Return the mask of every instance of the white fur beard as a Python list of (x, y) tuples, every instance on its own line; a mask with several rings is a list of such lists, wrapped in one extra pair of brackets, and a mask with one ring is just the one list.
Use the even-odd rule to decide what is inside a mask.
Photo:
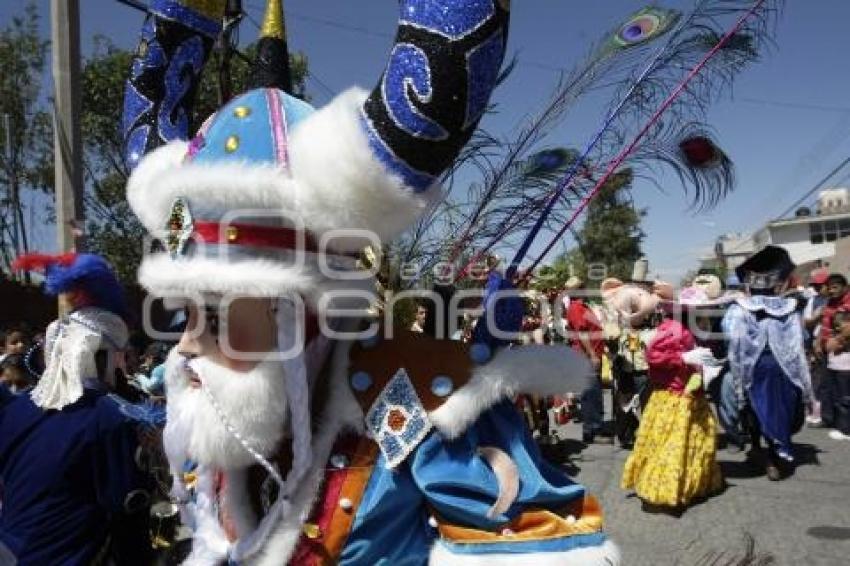
[(250, 447), (267, 458), (273, 453), (282, 437), (288, 418), (283, 367), (280, 362), (267, 360), (259, 363), (251, 372), (236, 372), (222, 367), (204, 358), (196, 358), (192, 364), (204, 386), (215, 399), (224, 414), (224, 419), (213, 406), (206, 392), (189, 386), (189, 379), (182, 357), (173, 354), (168, 360), (167, 373), (167, 422), (164, 433), (164, 442), (167, 455), (173, 466), (181, 466), (184, 459), (189, 458), (203, 465), (229, 469), (245, 467), (257, 462), (227, 428), (225, 421), (234, 428)]

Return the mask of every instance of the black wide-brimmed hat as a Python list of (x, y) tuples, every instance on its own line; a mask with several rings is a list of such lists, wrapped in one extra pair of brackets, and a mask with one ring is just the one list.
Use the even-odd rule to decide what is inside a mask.
[(752, 289), (767, 289), (772, 288), (788, 279), (796, 266), (785, 248), (777, 246), (768, 245), (758, 252), (751, 256), (735, 270), (738, 277), (743, 284)]

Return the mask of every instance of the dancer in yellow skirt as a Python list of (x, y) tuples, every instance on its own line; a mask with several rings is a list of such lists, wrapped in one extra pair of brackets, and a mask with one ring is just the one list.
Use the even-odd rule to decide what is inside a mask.
[(695, 349), (695, 338), (679, 321), (667, 320), (659, 326), (655, 337), (648, 346), (647, 355), (652, 392), (642, 416), (633, 452), (627, 460), (621, 484), (624, 489), (634, 489), (644, 503), (653, 506), (675, 509), (687, 506), (691, 501), (714, 494), (723, 488), (723, 480), (719, 466), (716, 461), (716, 420), (704, 395), (700, 367), (685, 362), (682, 355)]

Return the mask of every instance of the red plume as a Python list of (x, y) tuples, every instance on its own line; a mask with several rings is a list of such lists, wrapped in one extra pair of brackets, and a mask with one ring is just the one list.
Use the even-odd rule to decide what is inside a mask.
[(76, 259), (77, 253), (71, 253), (59, 254), (55, 255), (36, 253), (31, 253), (20, 256), (11, 264), (12, 271), (45, 271), (48, 266), (58, 264), (66, 267), (72, 265)]

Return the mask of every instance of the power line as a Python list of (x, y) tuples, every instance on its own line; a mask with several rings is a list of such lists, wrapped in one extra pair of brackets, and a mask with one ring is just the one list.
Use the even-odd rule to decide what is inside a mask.
[(364, 27), (340, 23), (335, 21), (306, 15), (291, 11), (287, 11), (287, 16), (293, 17), (294, 19), (334, 28), (353, 32), (372, 37), (384, 39), (393, 39), (395, 35), (382, 32), (374, 31)]
[(243, 13), (248, 20), (259, 30), (261, 27), (260, 25), (254, 17), (248, 11), (243, 9)]
[(750, 104), (773, 106), (796, 109), (829, 112), (850, 113), (850, 107), (843, 107), (822, 105), (771, 100), (747, 97), (737, 99), (738, 101)]
[[(847, 157), (837, 166), (832, 170), (801, 197), (779, 215), (778, 218), (782, 218), (793, 211), (799, 206), (807, 201), (812, 195), (823, 187), (827, 182), (850, 162), (850, 157)], [(748, 240), (752, 240), (752, 232), (749, 238), (745, 237), (736, 245), (729, 248), (728, 250), (724, 249), (725, 254), (739, 250)]]
[(120, 3), (140, 11), (147, 12), (149, 10), (148, 6), (141, 2), (136, 0), (116, 0)]
[(318, 77), (315, 73), (307, 69), (306, 74), (331, 98), (336, 97), (336, 92), (320, 79)]
[(812, 195), (817, 191), (822, 188), (824, 184), (842, 169), (850, 162), (850, 157), (847, 157), (836, 167), (811, 189), (779, 215), (779, 218), (783, 218), (802, 204)]
[[(319, 88), (325, 92), (325, 94), (332, 98), (336, 96), (336, 92), (323, 81), (313, 72), (308, 69), (306, 71), (307, 76), (312, 79)], [(247, 10), (243, 10), (243, 13), (248, 20), (259, 30), (261, 27), (257, 21)], [(288, 11), (287, 15), (289, 15)]]
[[(395, 35), (384, 32), (375, 31), (365, 27), (342, 23), (329, 19), (308, 15), (287, 9), (286, 12), (286, 17), (324, 26), (353, 32), (368, 36), (384, 39), (393, 39)], [(255, 9), (263, 9), (252, 2), (247, 4)]]

